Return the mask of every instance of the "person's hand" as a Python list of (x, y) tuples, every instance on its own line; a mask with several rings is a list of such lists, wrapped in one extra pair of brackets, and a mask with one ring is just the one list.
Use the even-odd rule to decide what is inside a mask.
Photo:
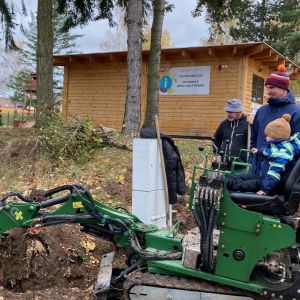
[(256, 193), (258, 195), (265, 195), (267, 194), (263, 191), (261, 190)]
[(252, 125), (254, 120), (254, 115), (250, 114), (252, 115), (248, 115), (246, 119), (249, 124)]
[(257, 154), (258, 150), (257, 148), (252, 148), (251, 151), (253, 154)]

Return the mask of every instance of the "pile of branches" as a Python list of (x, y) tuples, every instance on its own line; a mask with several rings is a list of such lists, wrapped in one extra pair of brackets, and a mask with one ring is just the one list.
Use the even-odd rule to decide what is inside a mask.
[(92, 149), (101, 148), (108, 146), (111, 147), (115, 147), (128, 150), (132, 149), (120, 140), (120, 136), (116, 130), (110, 128), (106, 128), (102, 126), (95, 130), (88, 119), (75, 116), (71, 116), (71, 119), (65, 120), (59, 113), (51, 118), (47, 124), (41, 127), (38, 134), (38, 142), (42, 150), (48, 153), (52, 157), (59, 160), (70, 159), (76, 159), (74, 160), (85, 158), (88, 156)]
[(115, 129), (106, 127), (99, 125), (101, 126), (93, 130), (93, 135), (101, 141), (101, 146), (106, 147), (106, 146), (111, 147), (113, 147), (130, 151), (132, 151), (132, 149), (129, 145), (130, 141), (126, 137), (122, 137)]

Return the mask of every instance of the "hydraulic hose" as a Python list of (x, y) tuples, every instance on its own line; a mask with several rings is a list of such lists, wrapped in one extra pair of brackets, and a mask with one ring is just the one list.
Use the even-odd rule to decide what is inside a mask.
[(62, 224), (73, 223), (83, 221), (91, 220), (95, 219), (91, 216), (87, 215), (82, 216), (78, 215), (50, 215), (52, 216), (47, 216), (39, 218), (34, 219), (31, 221), (42, 224), (44, 227), (49, 226), (60, 224)]
[(203, 199), (205, 197), (205, 193), (204, 189), (202, 189), (200, 195), (199, 202), (198, 202), (200, 214), (200, 219), (202, 224), (202, 228), (203, 232), (206, 232), (207, 230), (207, 223), (206, 216), (205, 212), (206, 208), (203, 204), (202, 198)]
[(153, 252), (145, 250), (142, 249), (137, 239), (135, 234), (128, 236), (128, 241), (129, 241), (134, 252), (135, 252), (142, 258), (146, 260), (173, 260), (180, 259), (182, 253), (180, 252), (173, 252), (161, 251)]
[(78, 189), (82, 188), (82, 186), (77, 184), (73, 184), (75, 185), (65, 185), (59, 186), (57, 187), (44, 192), (44, 196), (45, 198), (50, 196), (56, 193), (61, 192), (67, 190), (69, 190), (71, 194), (74, 190), (74, 189)]
[(207, 265), (207, 269), (211, 272), (212, 272), (214, 267), (213, 250), (213, 231), (215, 223), (215, 192), (214, 190), (210, 190), (210, 203), (209, 221), (207, 239), (208, 250)]
[(195, 193), (195, 196), (193, 200), (192, 211), (193, 215), (198, 227), (200, 232), (202, 231), (201, 217), (200, 219), (199, 214), (200, 216), (199, 209), (199, 204), (198, 206), (200, 191), (198, 188)]
[[(134, 251), (141, 257), (145, 259), (152, 260), (158, 260), (179, 259), (181, 256), (181, 252), (173, 252), (161, 251), (153, 252), (142, 249), (134, 232), (130, 230), (126, 224), (122, 220), (118, 219), (113, 219), (107, 216), (106, 217), (106, 223), (114, 225), (120, 228), (123, 233), (127, 235), (128, 241)], [(91, 215), (97, 220), (101, 222), (103, 217), (97, 209), (95, 205), (95, 201), (92, 196), (90, 192), (83, 187), (82, 186), (76, 185), (74, 189), (82, 199), (82, 203), (85, 208), (89, 213)], [(82, 196), (78, 189), (79, 188), (84, 191), (84, 192), (87, 197), (87, 199)]]
[(205, 265), (206, 265), (206, 269), (210, 272), (214, 271), (213, 270), (214, 265), (213, 252), (213, 237), (214, 219), (214, 209), (212, 209), (209, 218), (209, 224), (206, 237), (205, 244), (207, 248), (207, 257)]
[(205, 197), (205, 187), (199, 188), (201, 187), (199, 187), (196, 193), (195, 198), (193, 210), (193, 214), (197, 223), (201, 237), (200, 250), (201, 256), (200, 267), (202, 268), (206, 267), (204, 265), (205, 257), (207, 257), (206, 250), (207, 250), (204, 246), (204, 241), (206, 237), (207, 232), (207, 228), (206, 215), (204, 211), (207, 207), (203, 206), (203, 201), (202, 201)]
[[(81, 185), (77, 184), (73, 185), (63, 185), (47, 191), (42, 195), (46, 198), (60, 192), (68, 190), (70, 193), (66, 195), (57, 197), (52, 199), (48, 199), (40, 202), (40, 208), (46, 208), (53, 205), (66, 202), (72, 194), (76, 193), (81, 199), (82, 204), (89, 214), (90, 215), (51, 215), (38, 218), (32, 219), (33, 223), (40, 224), (44, 226), (49, 226), (61, 224), (77, 223), (95, 220), (101, 223), (104, 221), (104, 217), (98, 210), (95, 204), (95, 201), (89, 191)], [(134, 251), (143, 259), (161, 260), (178, 259), (181, 257), (181, 252), (177, 252), (159, 251), (155, 252), (144, 250), (140, 245), (136, 235), (121, 219), (114, 219), (106, 215), (104, 224), (108, 227), (105, 229), (105, 233), (113, 236), (116, 234), (124, 234), (127, 238), (130, 245)], [(13, 192), (5, 195), (0, 201), (4, 204), (7, 198), (15, 196), (26, 202), (32, 202), (29, 198), (22, 195), (19, 193)], [(89, 227), (96, 232), (100, 228), (95, 228)]]
[(12, 192), (5, 194), (1, 200), (0, 198), (0, 202), (2, 202), (2, 204), (5, 204), (6, 200), (11, 197), (16, 197), (23, 201), (24, 202), (32, 202), (30, 198), (22, 195), (21, 193), (17, 192)]
[(66, 202), (69, 198), (71, 194), (66, 194), (68, 195), (58, 197), (40, 202), (40, 208), (45, 208), (50, 207), (54, 205), (59, 204)]
[(206, 186), (202, 187), (200, 186), (197, 191), (195, 195), (195, 199), (193, 207), (193, 214), (201, 235), (200, 247), (201, 259), (200, 264), (200, 268), (207, 270), (208, 272), (212, 272), (214, 268), (215, 262), (213, 253), (214, 249), (213, 240), (213, 231), (215, 227), (216, 223), (218, 210), (217, 210), (216, 206), (218, 202), (219, 190), (211, 187)]
[(195, 205), (194, 208), (192, 211), (194, 218), (201, 233), (202, 229), (201, 220), (200, 221), (199, 215), (197, 211), (197, 209)]

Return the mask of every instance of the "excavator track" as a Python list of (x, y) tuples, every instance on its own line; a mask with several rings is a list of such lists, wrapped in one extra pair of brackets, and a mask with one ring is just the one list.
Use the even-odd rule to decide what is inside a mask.
[(171, 300), (197, 300), (201, 299), (210, 300), (257, 300), (264, 299), (262, 296), (241, 290), (228, 287), (202, 280), (198, 280), (193, 278), (181, 277), (147, 273), (149, 272), (144, 273), (140, 271), (135, 271), (128, 276), (123, 285), (125, 297), (126, 300), (149, 300), (158, 299), (162, 300), (166, 299)]

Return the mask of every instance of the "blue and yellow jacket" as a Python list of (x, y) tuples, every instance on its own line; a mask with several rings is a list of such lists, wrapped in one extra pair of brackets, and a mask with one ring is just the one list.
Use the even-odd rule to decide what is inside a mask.
[(280, 181), (285, 181), (288, 177), (296, 162), (300, 155), (300, 133), (298, 132), (292, 136), (289, 140), (274, 140), (267, 143), (267, 148), (258, 151), (263, 154), (266, 159), (262, 165), (261, 173), (262, 179), (262, 189), (266, 194), (271, 194), (273, 190)]

